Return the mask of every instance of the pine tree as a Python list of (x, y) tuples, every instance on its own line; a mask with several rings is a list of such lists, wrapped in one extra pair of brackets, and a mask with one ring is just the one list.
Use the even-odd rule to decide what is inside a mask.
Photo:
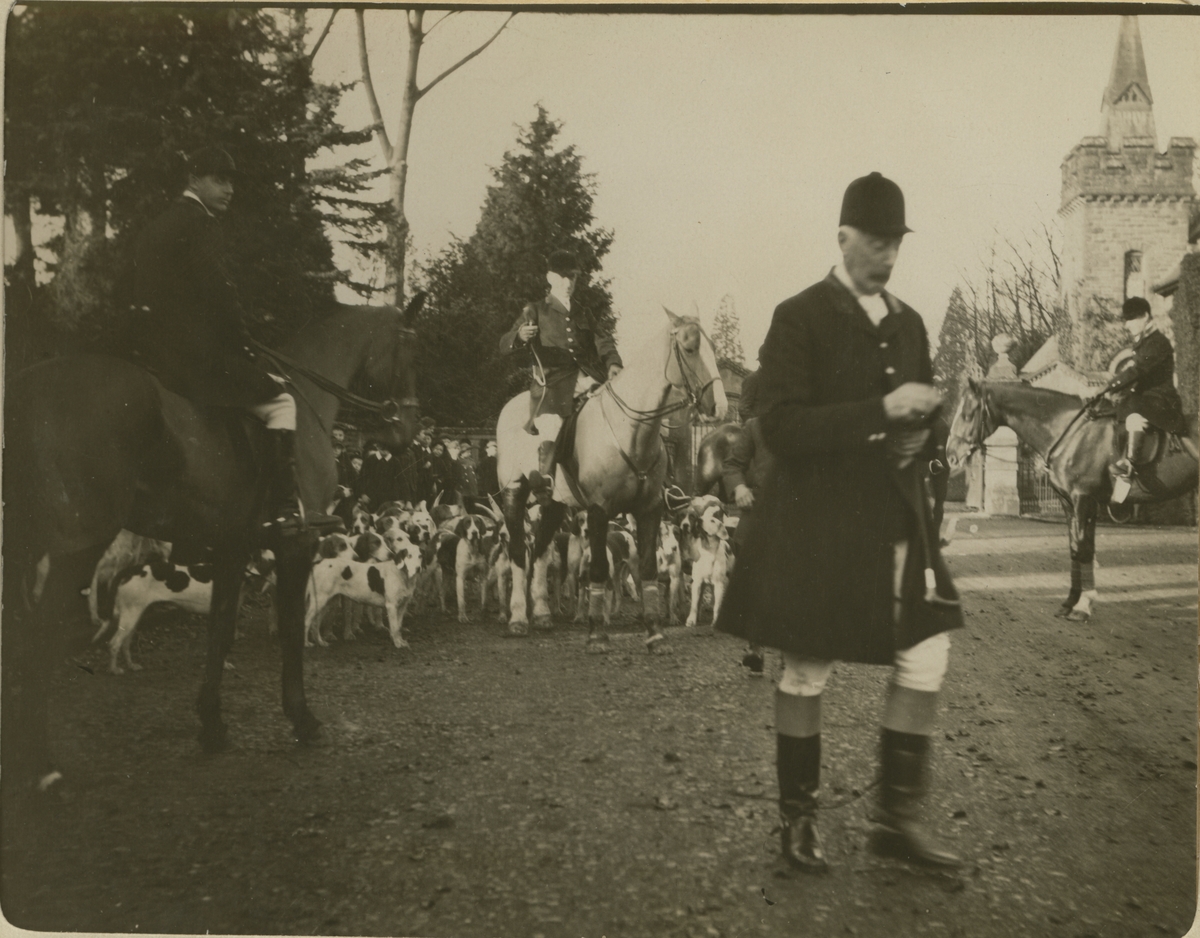
[(561, 126), (538, 104), (536, 118), (518, 133), (517, 145), (492, 172), (494, 183), (489, 187), (476, 229), (468, 239), (456, 241), (423, 270), (430, 297), (420, 326), (424, 350), (418, 379), (430, 414), (442, 425), (480, 426), (493, 424), (503, 404), (525, 385), (517, 364), (498, 355), (498, 339), (511, 327), (525, 305), (546, 295), (546, 259), (557, 248), (575, 253), (583, 271), (571, 304), (611, 329), (615, 323), (608, 280), (600, 277), (601, 261), (612, 245), (612, 231), (595, 226), (592, 209), (596, 183), (593, 175), (583, 172), (583, 161), (573, 145), (555, 149)]
[[(299, 12), (188, 5), (53, 3), (16, 7), (9, 19), (5, 125), (8, 168), (4, 205), (22, 236), (22, 252), (8, 273), (9, 295), (26, 315), (28, 332), (51, 323), (61, 340), (103, 341), (111, 337), (128, 290), (133, 245), (139, 231), (181, 191), (185, 180), (184, 154), (209, 143), (229, 149), (242, 172), (231, 211), (223, 222), (236, 281), (253, 330), (266, 341), (277, 341), (315, 311), (333, 302), (333, 283), (347, 276), (335, 269), (325, 229), (342, 199), (353, 200), (362, 187), (355, 165), (309, 178), (305, 162), (326, 147), (369, 140), (369, 134), (344, 131), (333, 117), (341, 89), (314, 85), (304, 47), (304, 21)], [(32, 217), (62, 220), (63, 233), (41, 247), (46, 264), (39, 277), (33, 275)]]
[(942, 391), (945, 396), (944, 410), (947, 415), (954, 414), (962, 385), (968, 376), (983, 367), (976, 340), (975, 316), (960, 287), (955, 287), (951, 295), (939, 334), (938, 349), (933, 361), (935, 383)]
[(727, 293), (721, 301), (714, 320), (712, 339), (715, 353), (718, 359), (725, 359), (740, 365), (745, 365), (745, 357), (740, 338), (740, 325), (733, 296)]

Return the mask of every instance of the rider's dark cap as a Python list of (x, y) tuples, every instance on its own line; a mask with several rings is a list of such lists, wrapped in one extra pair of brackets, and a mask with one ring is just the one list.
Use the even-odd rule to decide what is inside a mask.
[(870, 234), (895, 237), (912, 231), (905, 225), (905, 207), (903, 194), (896, 183), (884, 177), (878, 172), (873, 172), (866, 176), (856, 179), (848, 186), (843, 199), (839, 224), (851, 226)]
[(1149, 302), (1142, 297), (1133, 296), (1125, 300), (1122, 309), (1122, 319), (1126, 321), (1139, 318), (1151, 314), (1151, 308)]
[(217, 146), (206, 146), (195, 151), (188, 157), (187, 164), (188, 173), (194, 177), (214, 176), (220, 178), (233, 179), (239, 174), (233, 159), (228, 152)]
[(573, 253), (563, 250), (557, 250), (552, 253), (548, 260), (548, 270), (561, 276), (567, 277), (580, 272), (580, 264)]

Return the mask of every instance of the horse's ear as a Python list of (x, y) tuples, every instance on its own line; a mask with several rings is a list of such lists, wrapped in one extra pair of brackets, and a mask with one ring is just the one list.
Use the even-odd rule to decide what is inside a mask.
[(415, 323), (416, 317), (425, 304), (428, 295), (426, 291), (419, 291), (408, 304), (402, 314), (402, 320), (405, 326), (412, 327)]
[(675, 314), (664, 305), (663, 309), (673, 326), (678, 327), (681, 322), (681, 318)]

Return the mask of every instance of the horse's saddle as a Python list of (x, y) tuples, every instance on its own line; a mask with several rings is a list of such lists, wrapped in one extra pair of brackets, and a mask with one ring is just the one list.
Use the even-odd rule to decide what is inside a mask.
[[(1131, 502), (1157, 501), (1175, 496), (1195, 485), (1197, 466), (1194, 453), (1180, 436), (1150, 425), (1131, 461), (1133, 466), (1132, 487), (1124, 500)], [(1116, 460), (1125, 454), (1128, 434), (1122, 423), (1118, 423), (1114, 435), (1113, 461), (1109, 464), (1109, 472), (1115, 483), (1119, 476), (1114, 464)]]

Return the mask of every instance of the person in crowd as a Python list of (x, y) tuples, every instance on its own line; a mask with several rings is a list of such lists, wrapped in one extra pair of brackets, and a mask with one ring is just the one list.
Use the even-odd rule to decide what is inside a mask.
[(480, 459), (477, 471), (480, 494), (499, 496), (499, 484), (497, 476), (497, 445), (495, 440), (487, 440), (484, 446), (484, 456)]
[(371, 442), (368, 446), (361, 473), (358, 482), (357, 494), (366, 496), (371, 509), (377, 509), (385, 503), (398, 499), (400, 487), (398, 477), (399, 463), (390, 451), (376, 442)]
[(460, 474), (460, 489), (462, 494), (474, 496), (480, 494), (477, 472), (477, 462), (474, 448), (468, 438), (461, 438), (457, 443), (458, 463)]
[(835, 660), (885, 665), (892, 668), (882, 719), (880, 795), (871, 817), (880, 827), (873, 846), (925, 863), (951, 868), (961, 862), (927, 830), (921, 816), (938, 699), (949, 661), (949, 631), (963, 625), (962, 610), (932, 529), (919, 460), (929, 460), (929, 424), (939, 411), (941, 395), (933, 385), (927, 334), (921, 316), (885, 290), (907, 229), (903, 194), (897, 184), (876, 172), (851, 182), (844, 195), (837, 237), (842, 259), (826, 278), (779, 305), (760, 351), (759, 417), (762, 440), (775, 463), (757, 496), (716, 628), (783, 653), (784, 671), (774, 698), (782, 853), (790, 864), (805, 872), (826, 872), (828, 865), (817, 824), (821, 755), (821, 698)]

